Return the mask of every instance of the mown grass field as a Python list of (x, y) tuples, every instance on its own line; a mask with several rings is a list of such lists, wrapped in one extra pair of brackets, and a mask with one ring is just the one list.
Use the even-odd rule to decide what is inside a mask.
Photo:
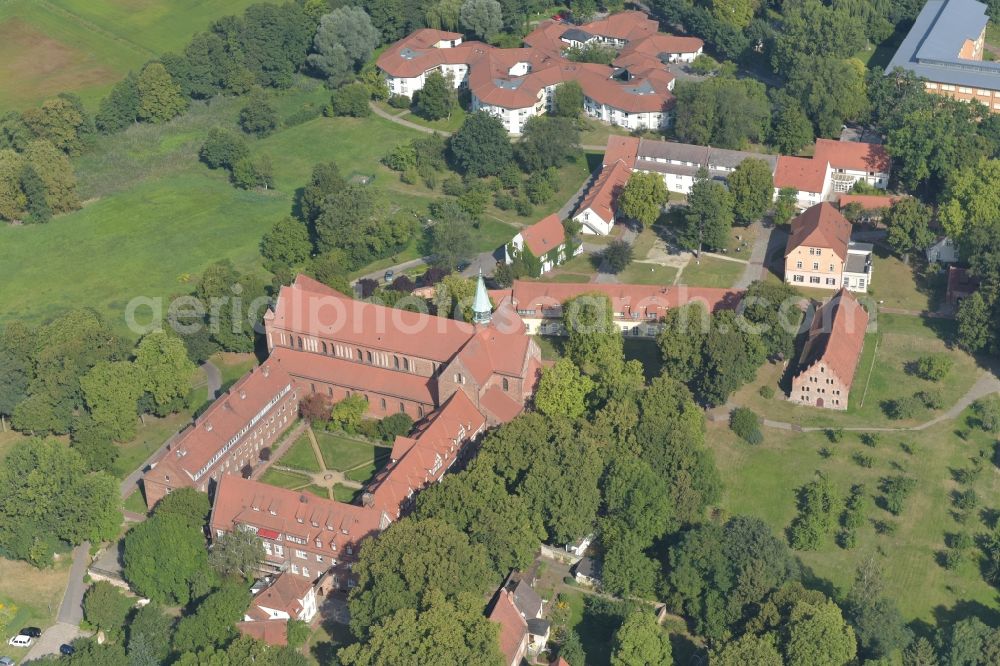
[(0, 111), (21, 110), (61, 92), (76, 92), (94, 109), (101, 97), (130, 70), (138, 68), (161, 53), (181, 50), (195, 33), (207, 29), (212, 20), (224, 15), (240, 13), (256, 0), (7, 0), (0, 4)]
[[(796, 491), (819, 471), (827, 475), (842, 498), (846, 496), (853, 484), (863, 483), (869, 497), (868, 522), (858, 530), (858, 546), (846, 551), (835, 544), (832, 534), (818, 552), (795, 552), (809, 574), (835, 590), (846, 590), (850, 585), (857, 565), (874, 554), (882, 563), (887, 595), (897, 600), (906, 619), (933, 621), (935, 617), (948, 617), (958, 601), (994, 609), (997, 591), (982, 580), (977, 563), (972, 557), (952, 572), (939, 565), (937, 559), (950, 535), (963, 531), (975, 537), (993, 528), (989, 511), (1000, 507), (1000, 474), (991, 461), (996, 438), (974, 429), (963, 440), (956, 432), (966, 429), (965, 416), (921, 432), (885, 433), (875, 449), (862, 444), (857, 434), (848, 432), (840, 443), (831, 443), (822, 432), (802, 433), (764, 428), (764, 444), (753, 447), (738, 440), (723, 423), (710, 423), (707, 440), (713, 451), (725, 485), (721, 505), (727, 514), (749, 514), (761, 517), (782, 536), (796, 514)], [(979, 496), (980, 510), (965, 526), (956, 522), (952, 493), (965, 488), (954, 481), (953, 471), (969, 466), (970, 458), (982, 452), (986, 452), (985, 469), (973, 487)], [(873, 503), (881, 476), (903, 474), (917, 479), (917, 485), (898, 519)], [(879, 535), (870, 521), (885, 520), (897, 525), (894, 534)], [(873, 467), (864, 468), (852, 459), (856, 452), (873, 457)], [(824, 446), (833, 453), (826, 459), (819, 453)], [(900, 446), (904, 443), (913, 448), (910, 455)]]
[(4, 643), (0, 649), (0, 654), (20, 660), (27, 654), (28, 649), (14, 648), (7, 645), (7, 641), (19, 628), (27, 626), (36, 626), (45, 629), (54, 623), (69, 576), (72, 557), (67, 553), (61, 555), (52, 568), (38, 569), (24, 562), (7, 560), (0, 558), (0, 603), (6, 605), (13, 604), (18, 609), (14, 618), (7, 626), (7, 630), (1, 637)]
[(679, 282), (690, 286), (703, 287), (728, 288), (733, 286), (736, 281), (744, 272), (746, 265), (742, 263), (709, 257), (703, 255), (699, 264), (693, 258), (683, 269)]

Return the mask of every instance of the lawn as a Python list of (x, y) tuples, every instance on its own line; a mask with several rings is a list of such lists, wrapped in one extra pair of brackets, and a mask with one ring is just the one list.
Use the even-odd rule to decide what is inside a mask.
[(642, 262), (633, 262), (622, 272), (617, 275), (619, 282), (627, 284), (654, 285), (672, 285), (678, 273), (678, 269), (674, 267)]
[[(406, 113), (401, 116), (404, 120), (438, 131), (452, 133), (458, 130), (461, 126), (466, 118), (467, 112), (463, 109), (459, 107), (451, 113), (449, 117), (438, 120), (427, 120), (412, 112)], [(389, 107), (391, 113), (395, 115), (399, 112)]]
[(352, 503), (360, 491), (341, 484), (335, 484), (332, 489), (333, 491), (333, 496), (335, 500), (346, 503)]
[(692, 258), (681, 274), (680, 283), (691, 286), (702, 287), (731, 288), (743, 273), (747, 264), (709, 257), (703, 255), (699, 264)]
[[(898, 518), (871, 503), (866, 524), (858, 530), (858, 547), (846, 551), (833, 544), (832, 535), (819, 551), (795, 553), (818, 583), (844, 591), (851, 583), (855, 568), (865, 558), (876, 554), (882, 562), (887, 596), (897, 600), (905, 617), (933, 622), (937, 616), (948, 616), (958, 600), (995, 608), (996, 590), (983, 581), (974, 562), (966, 562), (953, 572), (942, 568), (935, 559), (944, 548), (947, 536), (963, 530), (974, 535), (987, 530), (977, 514), (964, 527), (955, 521), (952, 493), (962, 488), (954, 480), (953, 471), (969, 466), (969, 459), (984, 450), (987, 456), (986, 469), (974, 485), (984, 515), (1000, 504), (1000, 482), (990, 461), (995, 440), (976, 430), (962, 440), (955, 432), (965, 419), (922, 431), (884, 435), (874, 449), (862, 444), (856, 434), (847, 433), (842, 441), (833, 445), (821, 432), (801, 433), (765, 428), (765, 442), (755, 448), (737, 440), (724, 424), (709, 423), (708, 440), (725, 485), (721, 505), (727, 514), (751, 514), (763, 518), (780, 536), (795, 516), (796, 490), (812, 478), (817, 469), (826, 475), (843, 498), (854, 484), (863, 483), (869, 496), (876, 496), (880, 477), (900, 473), (917, 479), (917, 487)], [(877, 535), (870, 521), (889, 521), (897, 525), (894, 535)], [(859, 452), (875, 459), (871, 469), (859, 466), (852, 457)], [(824, 446), (833, 452), (828, 458), (819, 454)], [(902, 443), (910, 446), (913, 453), (905, 453)]]
[(163, 52), (182, 50), (192, 35), (207, 28), (212, 20), (223, 15), (240, 13), (255, 0), (61, 0), (9, 0), (0, 5), (0, 112), (13, 109), (22, 110), (60, 92), (77, 92), (92, 109), (104, 94), (130, 70), (134, 70)]
[(278, 465), (308, 472), (317, 473), (321, 471), (321, 466), (317, 460), (309, 438), (308, 433), (303, 433), (286, 451), (277, 461)]
[(274, 469), (273, 467), (269, 467), (259, 479), (263, 483), (283, 488), (295, 490), (303, 488), (310, 484), (310, 478), (303, 475), (287, 471)]
[(124, 510), (136, 514), (145, 515), (148, 509), (141, 489), (138, 489), (133, 492), (124, 500), (123, 505)]
[[(878, 331), (868, 333), (846, 412), (823, 410), (784, 401), (781, 396), (787, 392), (787, 384), (779, 382), (784, 371), (780, 365), (768, 364), (761, 369), (756, 380), (739, 391), (731, 400), (736, 404), (745, 405), (774, 420), (790, 422), (809, 427), (907, 427), (929, 420), (937, 413), (925, 410), (914, 419), (894, 421), (885, 416), (882, 407), (884, 401), (911, 395), (917, 391), (930, 390), (940, 391), (945, 409), (955, 403), (976, 380), (978, 373), (975, 359), (960, 350), (949, 348), (954, 322), (901, 315), (880, 314), (876, 323)], [(928, 352), (945, 354), (953, 360), (954, 366), (945, 379), (937, 383), (924, 380), (907, 373), (907, 365)], [(775, 387), (777, 397), (767, 400), (758, 394), (761, 384)], [(865, 386), (869, 372), (871, 378), (865, 395)]]
[(19, 660), (27, 654), (28, 650), (11, 648), (5, 644), (11, 634), (22, 626), (37, 626), (44, 629), (55, 623), (56, 616), (69, 576), (71, 558), (70, 554), (62, 554), (53, 567), (45, 569), (37, 569), (24, 562), (8, 560), (0, 558), (0, 603), (17, 606), (17, 613), (8, 626), (11, 632), (2, 636), (4, 643), (0, 650), (0, 654), (7, 655)]
[(871, 296), (886, 307), (904, 309), (914, 311), (936, 311), (943, 302), (946, 285), (946, 271), (930, 273), (924, 261), (912, 261), (911, 265), (907, 265), (897, 257), (880, 248), (876, 248), (873, 260)]
[(218, 352), (209, 359), (220, 371), (223, 389), (229, 387), (239, 379), (251, 371), (257, 365), (257, 361), (253, 354)]
[(337, 433), (316, 431), (316, 437), (326, 468), (343, 472), (368, 463), (374, 468), (374, 461), (388, 456), (388, 452), (384, 447), (380, 447), (364, 439), (357, 439)]

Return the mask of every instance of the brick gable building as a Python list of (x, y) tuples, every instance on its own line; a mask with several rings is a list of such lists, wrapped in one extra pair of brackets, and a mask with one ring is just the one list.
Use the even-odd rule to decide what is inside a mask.
[(848, 399), (862, 350), (869, 319), (868, 313), (848, 290), (843, 289), (815, 312), (806, 343), (801, 354), (798, 373), (792, 378), (792, 387), (789, 400), (796, 403), (845, 411), (848, 406)]

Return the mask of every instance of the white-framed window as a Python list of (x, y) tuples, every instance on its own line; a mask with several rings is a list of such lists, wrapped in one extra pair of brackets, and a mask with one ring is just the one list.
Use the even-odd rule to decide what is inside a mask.
[(793, 282), (800, 282), (798, 283), (804, 282), (804, 276), (800, 275), (793, 275)]
[(295, 553), (296, 557), (300, 558), (301, 559), (306, 559), (307, 555), (304, 551), (300, 550), (296, 550)]
[(298, 565), (293, 563), (291, 566), (291, 570), (293, 574), (297, 574), (299, 573), (299, 569)]
[(819, 276), (811, 276), (810, 279), (810, 283), (815, 284), (819, 284), (821, 280)]

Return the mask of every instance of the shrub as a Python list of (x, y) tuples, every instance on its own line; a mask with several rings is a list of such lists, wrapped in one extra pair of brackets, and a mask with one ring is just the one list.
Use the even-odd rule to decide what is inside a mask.
[(860, 437), (862, 443), (871, 448), (876, 448), (880, 441), (882, 437), (881, 433), (877, 432), (865, 432)]
[(856, 530), (850, 529), (844, 529), (839, 532), (836, 539), (838, 545), (842, 548), (848, 550), (855, 548), (857, 545), (857, 534)]
[(243, 137), (226, 129), (218, 128), (211, 128), (208, 133), (206, 140), (199, 152), (200, 159), (212, 169), (219, 168), (232, 169), (238, 161), (249, 156), (249, 149)]
[(331, 114), (336, 116), (367, 117), (371, 112), (369, 105), (370, 94), (366, 86), (358, 81), (343, 86), (332, 93), (330, 106)]
[(289, 115), (285, 119), (283, 125), (287, 128), (296, 126), (312, 120), (318, 117), (323, 113), (321, 107), (310, 105), (303, 105), (303, 107)]
[(944, 400), (941, 391), (937, 390), (929, 390), (925, 391), (920, 391), (913, 396), (922, 403), (928, 409), (936, 410), (941, 409), (944, 405)]
[(533, 212), (533, 205), (528, 199), (522, 196), (517, 200), (516, 207), (517, 214), (523, 217), (530, 217)]
[(761, 397), (765, 399), (769, 400), (773, 398), (775, 394), (774, 388), (768, 385), (764, 385), (760, 387), (758, 392)]
[(977, 507), (979, 502), (977, 494), (974, 489), (970, 489), (956, 493), (954, 497), (954, 504), (960, 511), (972, 511)]
[(842, 441), (844, 436), (844, 432), (843, 428), (830, 428), (825, 431), (825, 433), (830, 442), (834, 443), (838, 443)]
[(409, 109), (411, 104), (410, 98), (404, 95), (394, 94), (389, 97), (388, 103), (391, 107), (399, 109)]
[(949, 570), (953, 570), (959, 567), (964, 559), (964, 555), (962, 551), (955, 549), (949, 549), (944, 552), (942, 558), (944, 567)]
[(884, 413), (891, 419), (898, 420), (914, 418), (920, 410), (923, 405), (921, 400), (917, 395), (884, 401), (882, 405)]
[(984, 398), (975, 402), (972, 407), (980, 428), (988, 432), (995, 433), (1000, 433), (1000, 398), (995, 397)]
[(902, 512), (905, 500), (918, 484), (914, 478), (897, 475), (896, 476), (884, 477), (880, 480), (880, 489), (883, 494), (884, 508), (894, 515), (898, 515)]
[(942, 380), (952, 368), (954, 363), (952, 359), (944, 354), (929, 354), (920, 357), (915, 364), (915, 373), (917, 376), (927, 380), (936, 382)]
[(506, 211), (514, 209), (517, 203), (516, 199), (510, 193), (503, 191), (495, 193), (494, 198), (494, 204), (498, 209)]
[(735, 434), (748, 443), (754, 445), (761, 443), (763, 440), (763, 436), (760, 426), (760, 420), (756, 413), (749, 409), (744, 407), (740, 407), (733, 410), (730, 415), (730, 428)]
[(413, 427), (413, 419), (407, 414), (401, 412), (384, 418), (378, 423), (378, 430), (380, 438), (386, 442), (393, 442), (397, 436), (407, 435)]
[(250, 95), (247, 103), (241, 110), (239, 116), (239, 123), (244, 132), (261, 137), (271, 134), (279, 125), (278, 115), (274, 108), (261, 93), (258, 92)]
[(385, 156), (381, 160), (384, 165), (393, 170), (402, 172), (411, 168), (415, 168), (417, 163), (416, 150), (412, 143), (405, 143), (396, 146)]
[(461, 196), (465, 191), (465, 186), (460, 177), (453, 175), (453, 176), (446, 177), (442, 183), (442, 190), (445, 195), (452, 196)]
[(874, 461), (873, 457), (859, 452), (853, 453), (852, 459), (859, 465), (865, 468), (869, 469), (873, 467)]

